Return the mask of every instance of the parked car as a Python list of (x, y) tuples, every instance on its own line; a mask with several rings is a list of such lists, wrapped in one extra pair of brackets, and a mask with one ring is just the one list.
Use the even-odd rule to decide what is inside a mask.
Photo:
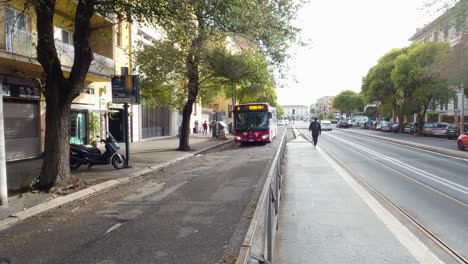
[(459, 150), (466, 150), (464, 149), (468, 148), (468, 132), (464, 132), (466, 133), (464, 135), (460, 135), (458, 138), (457, 142), (457, 146)]
[(349, 125), (346, 120), (342, 120), (338, 121), (338, 122), (336, 126), (338, 128), (349, 128)]
[(377, 122), (375, 130), (381, 130), (382, 128), (382, 122), (386, 122), (384, 121), (381, 121)]
[(331, 131), (332, 129), (332, 123), (328, 120), (322, 120), (321, 123), (321, 130), (323, 131), (327, 130), (325, 131)]
[(392, 132), (397, 133), (399, 132), (400, 128), (400, 123), (394, 123), (392, 126)]
[[(464, 132), (467, 132), (468, 130), (468, 123), (464, 123), (463, 125), (464, 127)], [(460, 131), (460, 123), (458, 123), (457, 126), (458, 131)]]
[(338, 120), (331, 120), (329, 121), (333, 124), (337, 124), (338, 122)]
[(450, 139), (456, 139), (459, 135), (459, 130), (457, 125), (455, 124), (448, 124), (447, 133), (447, 138)]
[(281, 120), (281, 119), (277, 121), (277, 125), (280, 126), (284, 126), (286, 124), (285, 120)]
[(444, 122), (437, 122), (439, 123), (435, 123), (433, 128), (432, 130), (432, 134), (433, 136), (442, 137), (447, 137), (447, 132), (449, 124)]
[(434, 123), (432, 122), (425, 122), (422, 127), (422, 131), (421, 132), (423, 136), (432, 136), (433, 134)]
[(406, 123), (404, 127), (404, 133), (417, 134), (418, 132), (418, 123), (417, 123), (409, 122), (411, 123)]
[(381, 124), (381, 131), (388, 132), (392, 131), (392, 124), (390, 122), (386, 121), (382, 121)]
[(285, 125), (289, 125), (290, 123), (288, 119), (284, 119)]

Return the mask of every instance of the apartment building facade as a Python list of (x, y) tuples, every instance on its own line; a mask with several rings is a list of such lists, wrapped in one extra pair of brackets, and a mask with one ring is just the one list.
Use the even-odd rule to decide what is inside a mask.
[[(44, 149), (45, 127), (45, 99), (41, 93), (40, 87), (43, 82), (43, 70), (36, 58), (37, 31), (35, 14), (32, 8), (24, 10), (24, 1), (7, 1), (0, 4), (0, 17), (5, 17), (0, 22), (0, 83), (2, 87), (3, 97), (6, 147), (6, 155), (7, 161), (26, 159), (40, 156)], [(70, 137), (70, 141), (76, 143), (89, 143), (90, 139), (88, 125), (90, 114), (94, 113), (98, 118), (102, 116), (103, 104), (98, 95), (110, 92), (110, 78), (114, 70), (114, 64), (112, 44), (112, 23), (110, 19), (96, 15), (91, 22), (109, 26), (93, 32), (91, 36), (91, 45), (94, 52), (94, 59), (90, 67), (82, 92), (72, 103)], [(75, 2), (57, 2), (54, 20), (54, 34), (57, 51), (62, 64), (62, 69), (66, 76), (71, 70), (74, 54), (72, 22), (67, 14), (70, 9), (66, 6)]]
[[(452, 25), (445, 20), (445, 13), (430, 23), (426, 25), (422, 28), (418, 28), (413, 36), (411, 36), (409, 40), (415, 42), (446, 41), (454, 48), (460, 48), (461, 44), (466, 46), (462, 49), (467, 49), (466, 44), (461, 40), (466, 39), (466, 29)], [(467, 92), (464, 86), (465, 90), (457, 88), (455, 88), (456, 94), (453, 98), (446, 102), (433, 102), (429, 108), (426, 116), (426, 120), (429, 121), (460, 122), (461, 116), (462, 100), (464, 103), (465, 112), (464, 117), (465, 122), (468, 122), (468, 115), (467, 111), (468, 107)], [(432, 113), (437, 114), (437, 117), (432, 119), (428, 117)]]
[(318, 99), (317, 100), (315, 106), (316, 104), (316, 111), (319, 113), (335, 113), (336, 111), (333, 107), (333, 101), (335, 97), (336, 96), (325, 96)]

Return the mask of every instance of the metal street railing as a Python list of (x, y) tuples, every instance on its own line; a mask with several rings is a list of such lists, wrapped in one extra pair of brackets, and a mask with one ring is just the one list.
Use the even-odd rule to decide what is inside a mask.
[[(279, 147), (275, 154), (272, 164), (270, 168), (262, 191), (246, 235), (242, 244), (236, 264), (249, 264), (255, 261), (254, 263), (273, 263), (273, 258), (274, 239), (276, 231), (278, 215), (280, 206), (280, 199), (282, 184), (282, 178), (284, 174), (284, 166), (286, 143), (286, 132), (280, 139)], [(263, 234), (262, 239), (257, 238)]]

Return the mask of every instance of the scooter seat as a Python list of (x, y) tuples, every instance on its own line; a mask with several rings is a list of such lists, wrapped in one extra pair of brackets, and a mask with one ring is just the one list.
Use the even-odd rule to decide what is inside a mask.
[(95, 154), (101, 154), (101, 152), (98, 148), (90, 146), (89, 147), (84, 145), (76, 145), (74, 144), (72, 145), (87, 152)]

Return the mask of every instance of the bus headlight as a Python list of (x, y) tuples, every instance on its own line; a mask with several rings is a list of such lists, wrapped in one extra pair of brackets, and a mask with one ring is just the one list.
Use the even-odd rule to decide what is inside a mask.
[(266, 139), (270, 136), (267, 134), (265, 135), (264, 136), (263, 134), (262, 139)]

